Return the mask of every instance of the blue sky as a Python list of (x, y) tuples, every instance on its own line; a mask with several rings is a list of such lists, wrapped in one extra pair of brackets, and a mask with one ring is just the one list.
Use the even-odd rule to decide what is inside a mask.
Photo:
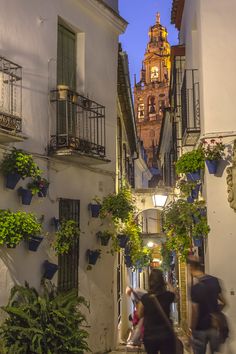
[(133, 78), (135, 73), (138, 81), (139, 80), (142, 61), (144, 57), (144, 54), (148, 39), (148, 33), (149, 27), (155, 23), (155, 16), (157, 12), (160, 12), (161, 18), (161, 24), (168, 28), (168, 39), (171, 45), (177, 44), (177, 32), (173, 25), (170, 24), (171, 8), (172, 0), (119, 0), (119, 8), (120, 14), (129, 24), (125, 33), (119, 37), (123, 48), (127, 53), (129, 57), (129, 66), (132, 85), (133, 85)]

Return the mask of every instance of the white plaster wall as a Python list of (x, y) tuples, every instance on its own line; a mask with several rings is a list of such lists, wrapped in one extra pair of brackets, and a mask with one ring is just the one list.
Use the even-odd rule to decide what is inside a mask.
[[(19, 148), (38, 154), (36, 160), (50, 182), (48, 198), (34, 198), (31, 206), (22, 206), (16, 191), (5, 190), (2, 176), (0, 176), (0, 208), (8, 208), (15, 210), (33, 211), (39, 216), (44, 215), (44, 231), (53, 232), (51, 217), (58, 216), (58, 198), (79, 199), (81, 204), (80, 211), (81, 228), (79, 282), (79, 291), (90, 303), (90, 310), (87, 314), (90, 335), (89, 344), (93, 353), (103, 353), (114, 346), (116, 321), (115, 309), (116, 279), (116, 259), (108, 253), (109, 247), (101, 247), (94, 234), (101, 228), (100, 220), (91, 218), (88, 211), (88, 205), (94, 196), (100, 197), (114, 191), (116, 145), (113, 144), (116, 133), (116, 96), (117, 52), (118, 35), (122, 26), (113, 17), (108, 18), (106, 13), (97, 10), (98, 1), (71, 0), (11, 1), (1, 0), (2, 16), (0, 27), (0, 50), (2, 55), (23, 67), (23, 132), (28, 138), (24, 143), (14, 144)], [(47, 161), (46, 153), (53, 116), (49, 101), (49, 89), (56, 87), (57, 30), (58, 15), (78, 33), (78, 54), (77, 81), (78, 91), (106, 107), (107, 156), (112, 162), (106, 166), (101, 165), (97, 168), (87, 168), (78, 164), (72, 165), (54, 160)], [(42, 262), (45, 258), (56, 262), (56, 258), (49, 246), (49, 241), (45, 239), (37, 253), (29, 252), (23, 244), (12, 250), (0, 249), (0, 282), (1, 288), (0, 305), (6, 303), (11, 285), (15, 283), (22, 283), (26, 280), (33, 286), (39, 287), (42, 273)], [(85, 255), (87, 248), (102, 248), (102, 257), (91, 271), (87, 271), (87, 262)], [(117, 1), (109, 1), (110, 5), (116, 7)], [(19, 186), (28, 182), (20, 181)], [(52, 281), (57, 282), (57, 275)], [(4, 150), (0, 148), (1, 156)]]
[[(236, 8), (236, 0), (228, 0), (224, 3), (220, 0), (201, 0), (195, 1), (187, 0), (184, 12), (181, 31), (181, 40), (186, 46), (186, 68), (198, 67), (200, 76), (201, 104), (201, 133), (210, 136), (215, 132), (227, 136), (227, 132), (236, 130), (235, 117), (235, 92), (236, 70), (235, 64), (236, 46), (235, 38), (236, 32), (235, 18)], [(206, 253), (206, 271), (222, 279), (224, 291), (229, 305), (226, 310), (231, 324), (231, 337), (226, 346), (222, 349), (222, 353), (236, 353), (236, 284), (236, 279), (234, 275), (234, 270), (236, 266), (236, 259), (234, 255), (236, 222), (235, 213), (229, 206), (227, 199), (227, 191), (225, 163), (221, 163), (217, 176), (211, 175), (206, 170), (204, 180), (204, 196), (207, 203), (209, 224), (211, 229), (208, 239)], [(224, 137), (223, 142), (227, 144), (227, 148), (231, 149), (235, 136)], [(196, 32), (192, 33), (193, 25)]]

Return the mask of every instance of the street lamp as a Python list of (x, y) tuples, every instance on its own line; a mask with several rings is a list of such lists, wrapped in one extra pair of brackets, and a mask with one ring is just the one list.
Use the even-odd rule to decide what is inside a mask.
[(167, 199), (167, 197), (169, 196), (165, 195), (156, 194), (152, 196), (153, 203), (154, 207), (164, 207), (166, 203)]

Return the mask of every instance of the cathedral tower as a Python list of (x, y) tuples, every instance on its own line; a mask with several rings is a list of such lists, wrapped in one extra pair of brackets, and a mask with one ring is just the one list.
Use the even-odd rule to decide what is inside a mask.
[(160, 24), (160, 14), (157, 13), (156, 18), (156, 22), (154, 26), (150, 27), (149, 32), (149, 41), (145, 53), (140, 76), (140, 80), (137, 84), (135, 81), (134, 95), (135, 114), (139, 139), (142, 141), (147, 153), (149, 168), (157, 167), (157, 162), (156, 153), (159, 141), (160, 131), (163, 115), (163, 108), (169, 106), (168, 94), (169, 86), (170, 60), (170, 46), (167, 40), (167, 29)]

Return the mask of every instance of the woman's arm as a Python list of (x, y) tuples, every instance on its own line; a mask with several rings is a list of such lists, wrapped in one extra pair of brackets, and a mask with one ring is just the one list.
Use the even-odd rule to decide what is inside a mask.
[(141, 301), (137, 303), (137, 309), (138, 317), (140, 318), (144, 317), (144, 307)]

